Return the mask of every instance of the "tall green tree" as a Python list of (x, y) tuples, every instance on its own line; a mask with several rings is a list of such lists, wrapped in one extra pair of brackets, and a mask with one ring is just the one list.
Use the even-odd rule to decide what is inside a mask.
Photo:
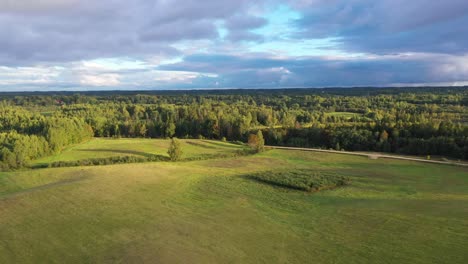
[(176, 128), (176, 126), (172, 118), (168, 120), (165, 125), (165, 136), (167, 137), (171, 137), (175, 134)]
[(265, 150), (264, 145), (265, 143), (262, 131), (260, 129), (257, 133), (257, 141), (256, 152), (263, 152)]
[(167, 153), (168, 153), (169, 156), (171, 161), (176, 161), (180, 160), (183, 154), (180, 141), (176, 138), (174, 136), (171, 140), (169, 148)]

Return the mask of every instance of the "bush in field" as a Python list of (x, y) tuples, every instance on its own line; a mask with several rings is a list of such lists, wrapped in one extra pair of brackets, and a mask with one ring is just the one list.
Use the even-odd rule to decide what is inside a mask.
[(348, 177), (339, 175), (333, 173), (317, 171), (299, 170), (295, 170), (291, 171), (272, 171), (262, 172), (250, 175), (247, 177), (255, 180), (273, 185), (294, 189), (307, 191), (311, 192), (329, 189), (350, 184), (350, 180)]
[(181, 147), (180, 141), (176, 138), (172, 138), (171, 141), (169, 148), (167, 154), (168, 152), (171, 161), (177, 161), (181, 159), (183, 153)]

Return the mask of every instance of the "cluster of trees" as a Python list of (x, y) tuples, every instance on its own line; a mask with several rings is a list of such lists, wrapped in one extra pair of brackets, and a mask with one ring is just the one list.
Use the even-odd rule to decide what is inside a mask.
[(117, 92), (61, 93), (1, 94), (0, 98), (3, 102), (0, 117), (1, 159), (11, 167), (17, 167), (34, 158), (58, 151), (67, 145), (85, 140), (91, 136), (103, 137), (206, 138), (247, 142), (254, 139), (251, 135), (261, 129), (266, 144), (356, 150), (380, 151), (424, 155), (441, 155), (468, 160), (468, 88), (443, 88), (397, 88), (315, 89), (251, 90)]
[(185, 138), (196, 138), (200, 137), (220, 139), (224, 137), (231, 140), (241, 140), (252, 128), (273, 126), (282, 124), (286, 126), (294, 125), (296, 117), (286, 111), (274, 111), (271, 107), (250, 105), (245, 102), (240, 102), (232, 104), (228, 104), (221, 102), (208, 102), (201, 104), (180, 105), (174, 104), (132, 104), (109, 102), (96, 105), (84, 104), (64, 106), (56, 114), (62, 117), (78, 117), (83, 119), (92, 126), (95, 136), (102, 137), (135, 137), (168, 138), (172, 137)]
[(34, 113), (18, 107), (2, 104), (0, 107), (0, 168), (4, 170), (20, 168), (26, 166), (32, 160), (61, 151), (65, 146), (78, 143), (88, 139), (93, 136), (92, 128), (82, 120), (78, 118), (50, 117)]
[[(298, 129), (292, 128), (283, 128), (266, 130), (265, 137), (266, 144), (273, 145), (305, 147), (316, 147), (328, 149), (358, 151), (372, 151), (387, 152), (418, 155), (441, 155), (461, 159), (468, 159), (468, 132), (466, 128), (462, 129), (459, 125), (448, 133), (441, 132), (445, 122), (440, 123), (416, 124), (405, 126), (398, 125), (392, 126), (382, 126), (370, 124), (364, 125), (360, 125), (340, 126), (335, 124), (331, 124), (323, 126), (317, 125), (307, 128)], [(426, 127), (423, 134), (417, 133), (422, 127)], [(431, 131), (428, 127), (437, 128)]]
[(262, 131), (260, 130), (256, 133), (258, 134), (250, 134), (248, 140), (248, 144), (251, 148), (251, 149), (257, 153), (263, 152), (266, 149), (264, 148), (265, 142)]

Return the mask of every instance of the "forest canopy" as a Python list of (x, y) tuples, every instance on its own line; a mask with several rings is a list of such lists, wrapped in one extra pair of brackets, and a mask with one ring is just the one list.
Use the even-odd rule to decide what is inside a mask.
[(19, 168), (27, 165), (30, 160), (61, 151), (66, 146), (84, 141), (92, 137), (208, 138), (247, 142), (249, 135), (262, 130), (266, 145), (331, 148), (341, 150), (377, 151), (421, 155), (441, 155), (459, 159), (468, 159), (468, 87), (427, 88), (374, 88), (316, 89), (249, 90), (187, 91), (89, 92), (9, 93), (0, 94), (0, 158), (3, 169)]

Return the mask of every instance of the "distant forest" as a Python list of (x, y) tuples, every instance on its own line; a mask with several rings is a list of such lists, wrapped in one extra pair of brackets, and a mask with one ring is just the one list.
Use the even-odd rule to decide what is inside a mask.
[(267, 145), (310, 147), (352, 151), (373, 151), (420, 155), (441, 155), (458, 159), (468, 159), (468, 87), (423, 87), (419, 88), (339, 88), (317, 89), (161, 91), (59, 92), (15, 93), (0, 93), (0, 167), (4, 170), (24, 167), (33, 159), (59, 152), (67, 146), (85, 141), (93, 137), (207, 138), (246, 142), (249, 134), (262, 130)]

